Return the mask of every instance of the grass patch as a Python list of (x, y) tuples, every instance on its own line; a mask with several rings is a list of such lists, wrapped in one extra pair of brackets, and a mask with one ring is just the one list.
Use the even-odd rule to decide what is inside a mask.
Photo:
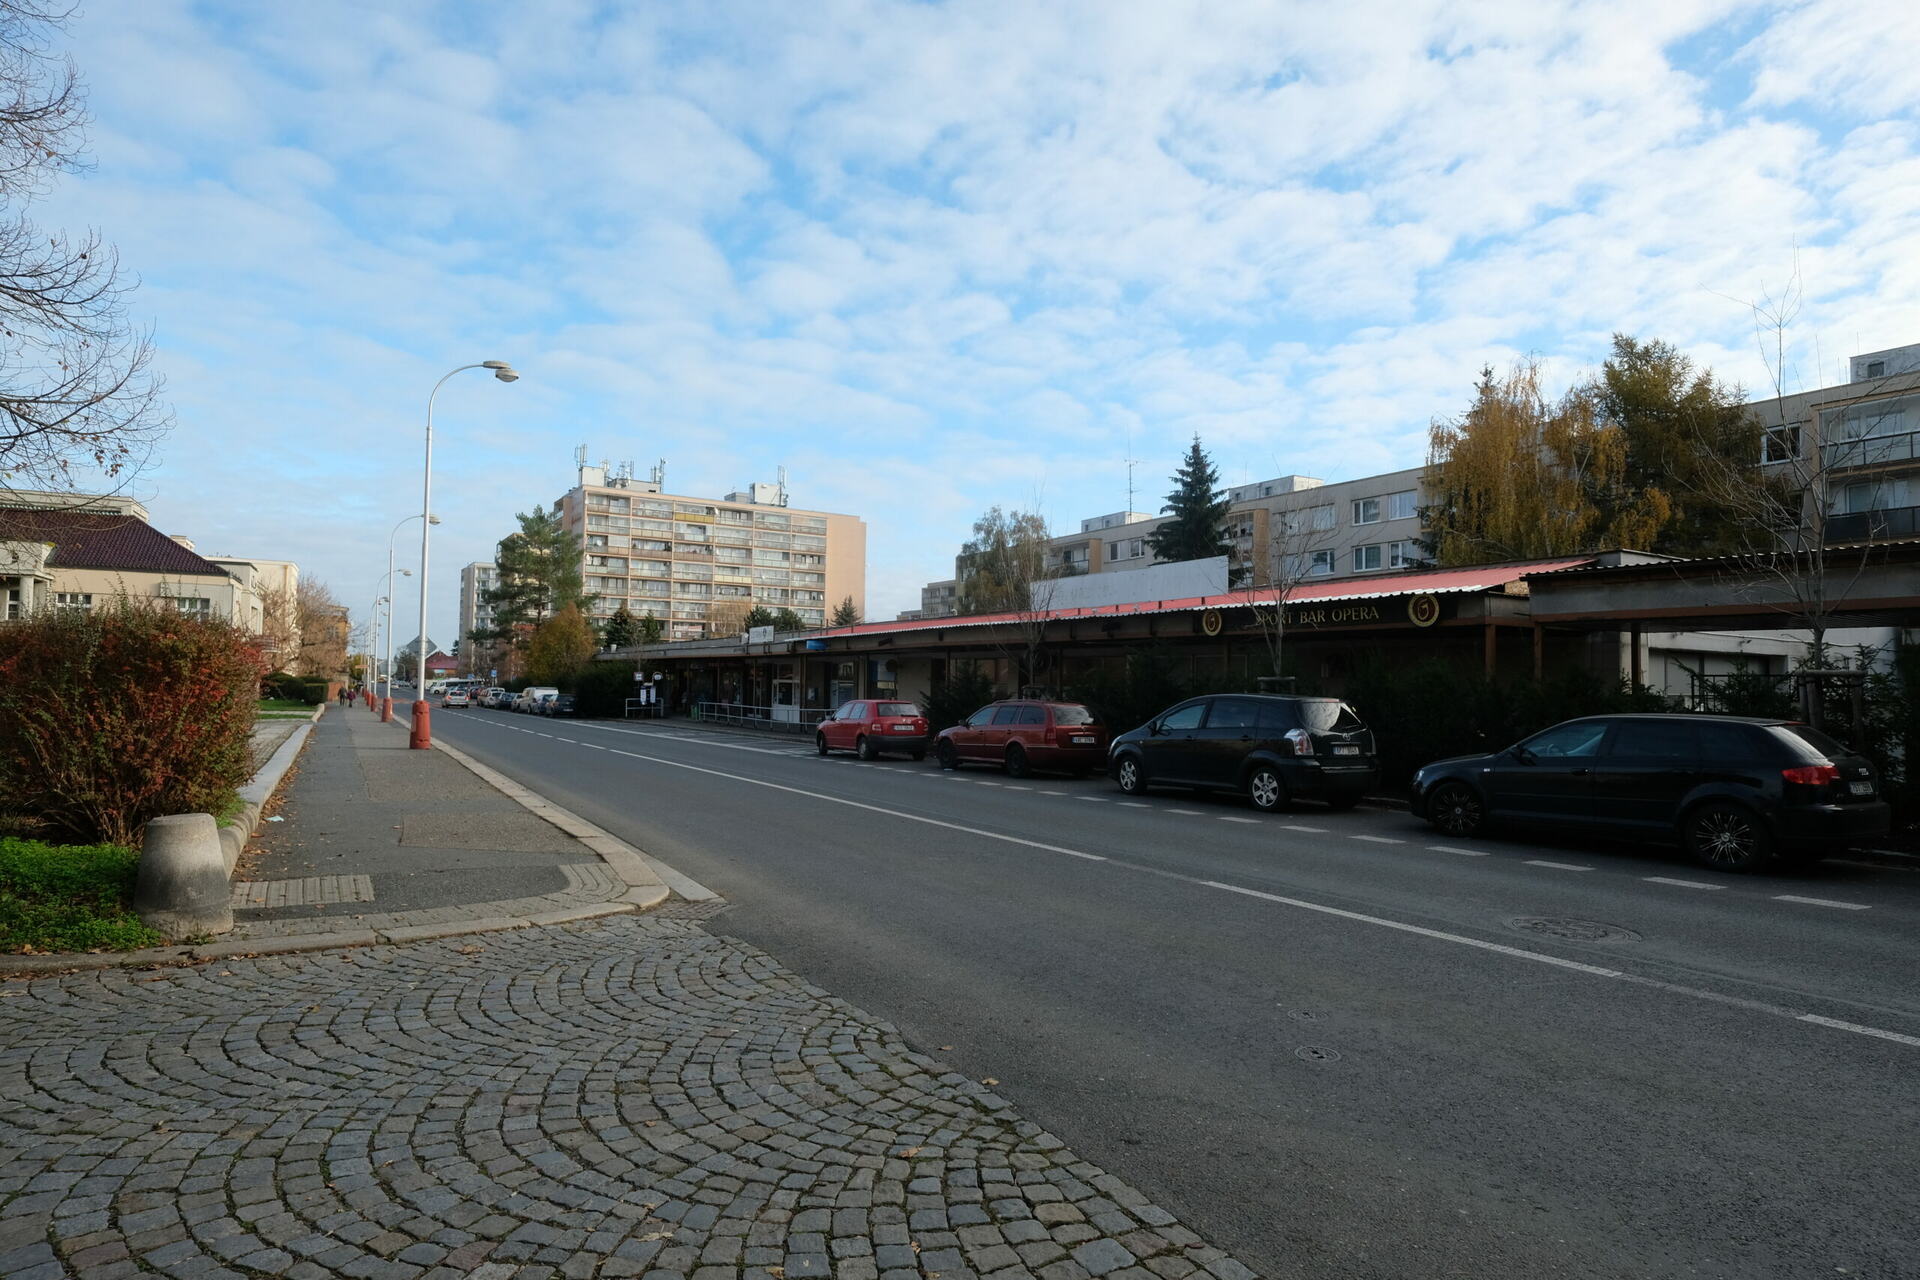
[(34, 840), (0, 837), (0, 952), (128, 950), (162, 944), (167, 939), (141, 922), (131, 909), (138, 858), (136, 850), (113, 845), (56, 845)]
[(301, 701), (281, 698), (263, 698), (257, 702), (257, 712), (263, 715), (279, 712), (294, 712), (310, 715), (313, 710), (313, 706)]

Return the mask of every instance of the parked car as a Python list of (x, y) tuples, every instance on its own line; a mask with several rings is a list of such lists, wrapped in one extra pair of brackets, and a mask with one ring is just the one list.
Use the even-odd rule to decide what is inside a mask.
[(1104, 760), (1106, 732), (1090, 709), (1081, 704), (1033, 700), (1002, 700), (975, 711), (963, 724), (942, 730), (936, 742), (936, 756), (942, 768), (955, 769), (965, 762), (991, 763), (1003, 767), (1010, 776), (1025, 777), (1034, 769), (1063, 771), (1079, 775), (1098, 769)]
[(1372, 733), (1353, 708), (1336, 698), (1238, 694), (1195, 697), (1173, 706), (1150, 722), (1115, 738), (1108, 754), (1108, 772), (1122, 791), (1133, 796), (1160, 784), (1243, 793), (1261, 811), (1279, 811), (1297, 797), (1322, 801), (1336, 809), (1349, 809), (1378, 784), (1379, 768)]
[(911, 702), (884, 699), (851, 700), (821, 721), (816, 731), (816, 748), (823, 757), (833, 750), (853, 750), (862, 760), (875, 760), (885, 751), (905, 751), (915, 760), (925, 760), (929, 724), (919, 707)]
[(467, 690), (460, 688), (452, 688), (444, 691), (441, 700), (441, 708), (458, 707), (467, 707), (471, 705), (471, 697)]
[(498, 705), (497, 699), (507, 691), (497, 686), (477, 690), (473, 696), (474, 705), (485, 708), (492, 708)]
[(1807, 724), (1785, 720), (1663, 713), (1590, 717), (1561, 723), (1498, 753), (1442, 760), (1419, 769), (1413, 781), (1412, 811), (1452, 837), (1468, 837), (1501, 822), (1596, 831), (1681, 845), (1696, 861), (1713, 869), (1738, 872), (1761, 870), (1778, 855), (1805, 862), (1889, 830), (1891, 814), (1869, 761)]
[(565, 716), (569, 717), (577, 715), (575, 695), (558, 693), (538, 701), (535, 709), (538, 714), (549, 716)]
[(549, 696), (557, 695), (558, 689), (554, 687), (529, 686), (516, 695), (511, 705), (512, 710), (525, 713), (532, 713), (538, 701)]
[(517, 693), (504, 689), (500, 689), (493, 694), (490, 704), (494, 709), (511, 710)]

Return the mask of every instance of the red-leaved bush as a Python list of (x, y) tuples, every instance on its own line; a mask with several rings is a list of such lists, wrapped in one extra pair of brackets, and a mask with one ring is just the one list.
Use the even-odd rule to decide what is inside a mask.
[(0, 625), (0, 809), (44, 822), (79, 840), (133, 845), (150, 818), (178, 813), (223, 811), (250, 774), (249, 740), (263, 661), (250, 636), (226, 622), (196, 619), (162, 608), (123, 604), (91, 613), (61, 612)]

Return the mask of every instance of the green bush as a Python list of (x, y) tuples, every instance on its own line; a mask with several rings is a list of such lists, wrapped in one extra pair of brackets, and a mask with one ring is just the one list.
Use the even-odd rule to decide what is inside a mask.
[(623, 714), (626, 699), (635, 696), (635, 663), (619, 661), (595, 661), (589, 663), (560, 687), (576, 697), (578, 715), (617, 718)]
[(118, 845), (59, 846), (33, 840), (0, 838), (0, 952), (122, 950), (160, 944), (166, 940), (139, 920), (130, 907), (137, 872), (138, 852)]
[(310, 706), (316, 706), (327, 701), (330, 682), (324, 678), (312, 677), (304, 680), (301, 685), (300, 699)]
[(134, 846), (148, 819), (167, 814), (223, 811), (250, 772), (248, 740), (255, 717), (261, 670), (259, 653), (251, 638), (227, 622), (193, 618), (167, 609), (127, 605), (90, 612), (60, 611), (0, 628), (0, 804), (82, 841)]
[(1177, 673), (1175, 657), (1159, 647), (1131, 649), (1117, 668), (1109, 666), (1083, 675), (1065, 687), (1063, 692), (1066, 699), (1086, 704), (1113, 736), (1139, 727), (1175, 703), (1199, 693), (1230, 691), (1198, 686)]

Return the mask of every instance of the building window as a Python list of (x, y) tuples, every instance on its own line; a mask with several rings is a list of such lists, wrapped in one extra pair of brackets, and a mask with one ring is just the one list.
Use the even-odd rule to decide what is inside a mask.
[(1378, 570), (1382, 567), (1382, 545), (1378, 544), (1353, 547), (1352, 567), (1355, 572)]
[(1142, 558), (1145, 554), (1145, 538), (1135, 538), (1108, 543), (1108, 561), (1115, 561)]
[(1364, 498), (1352, 501), (1352, 524), (1359, 525), (1377, 523), (1381, 518), (1381, 506), (1379, 498)]
[(55, 609), (59, 611), (90, 612), (93, 606), (93, 597), (91, 593), (57, 592), (54, 599)]
[(1765, 432), (1763, 450), (1763, 462), (1768, 463), (1778, 463), (1791, 461), (1798, 457), (1800, 446), (1800, 426), (1771, 427)]
[(1287, 534), (1298, 535), (1310, 531), (1325, 531), (1335, 528), (1335, 509), (1330, 503), (1309, 508), (1290, 510), (1284, 513), (1284, 527)]
[(1866, 378), (1877, 378), (1885, 376), (1885, 361), (1871, 361), (1866, 364), (1865, 373)]
[(177, 613), (203, 619), (212, 619), (212, 602), (210, 598), (200, 597), (172, 597)]
[(1417, 515), (1417, 489), (1395, 493), (1388, 496), (1387, 500), (1388, 506), (1387, 519), (1411, 518)]
[(1330, 576), (1335, 572), (1335, 553), (1330, 550), (1320, 550), (1303, 555), (1291, 554), (1285, 557), (1286, 574), (1291, 581), (1307, 577)]
[(1413, 540), (1399, 540), (1387, 544), (1387, 563), (1390, 568), (1407, 568), (1417, 566), (1420, 562), (1419, 550)]

